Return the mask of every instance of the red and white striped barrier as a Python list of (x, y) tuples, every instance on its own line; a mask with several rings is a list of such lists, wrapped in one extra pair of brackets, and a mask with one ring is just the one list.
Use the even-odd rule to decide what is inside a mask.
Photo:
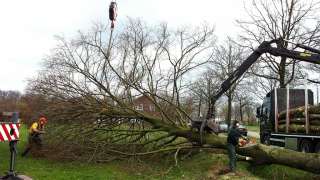
[(9, 141), (18, 140), (19, 138), (19, 132), (20, 124), (18, 123), (2, 122), (0, 122), (0, 142)]

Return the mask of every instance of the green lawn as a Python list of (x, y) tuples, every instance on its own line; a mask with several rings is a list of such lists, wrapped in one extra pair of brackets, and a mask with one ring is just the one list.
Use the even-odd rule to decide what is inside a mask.
[[(18, 156), (17, 159), (16, 170), (21, 174), (25, 174), (36, 180), (80, 180), (91, 179), (96, 180), (119, 179), (206, 179), (210, 178), (215, 179), (219, 177), (219, 179), (226, 179), (231, 178), (228, 176), (217, 176), (216, 170), (227, 166), (228, 159), (226, 155), (222, 154), (216, 154), (203, 151), (193, 156), (179, 161), (177, 166), (175, 165), (174, 156), (159, 156), (150, 160), (131, 159), (120, 161), (115, 161), (103, 164), (94, 164), (71, 162), (59, 162), (42, 159), (38, 159), (30, 157), (24, 158)], [(267, 165), (256, 167), (252, 166), (246, 162), (238, 162), (238, 166), (239, 174), (236, 176), (231, 176), (232, 179), (308, 179), (315, 178), (313, 174), (298, 170), (278, 165)], [(6, 172), (9, 166), (9, 154), (8, 143), (1, 143), (0, 148), (2, 153), (0, 158), (1, 162), (0, 167), (0, 172)], [(21, 140), (18, 145), (19, 153), (22, 151), (26, 140), (26, 130), (24, 126), (21, 131)]]
[(248, 125), (246, 126), (248, 130), (249, 131), (253, 131), (259, 133), (260, 132), (260, 128), (259, 125)]
[[(118, 164), (98, 164), (92, 165), (83, 163), (69, 162), (54, 162), (49, 160), (41, 159), (35, 159), (29, 156), (30, 157), (21, 158), (20, 153), (22, 152), (26, 142), (27, 134), (26, 128), (22, 127), (20, 130), (20, 140), (18, 144), (18, 154), (16, 164), (16, 171), (20, 174), (24, 174), (29, 176), (35, 179), (56, 180), (75, 179), (137, 179), (138, 177), (134, 175), (124, 172), (119, 168)], [(0, 144), (1, 153), (1, 157), (0, 172), (6, 172), (9, 167), (9, 149), (8, 144), (9, 143), (5, 142)]]

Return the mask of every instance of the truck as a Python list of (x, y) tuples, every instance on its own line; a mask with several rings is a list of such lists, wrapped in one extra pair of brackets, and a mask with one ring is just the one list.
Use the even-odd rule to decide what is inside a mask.
[[(285, 101), (282, 100), (283, 95), (283, 91), (287, 92), (288, 98), (287, 107), (293, 108), (305, 104), (313, 104), (312, 92), (308, 90), (303, 91), (299, 90), (290, 90), (276, 89), (275, 91), (268, 93), (262, 106), (257, 113), (261, 120), (261, 142), (268, 144), (272, 143), (285, 146), (288, 148), (307, 152), (319, 151), (320, 147), (318, 140), (320, 136), (308, 133), (304, 134), (293, 134), (288, 131), (281, 133), (278, 132), (278, 123), (273, 121), (277, 120), (273, 117), (277, 117), (278, 112), (274, 112), (270, 109), (279, 104), (280, 110), (277, 106), (277, 111), (282, 110), (282, 105)], [(264, 54), (268, 54), (277, 57), (285, 57), (300, 61), (316, 64), (320, 64), (320, 50), (301, 44), (291, 42), (282, 38), (262, 42), (235, 71), (221, 84), (219, 89), (209, 98), (209, 106), (206, 118), (201, 123), (199, 130), (201, 138), (204, 130), (207, 126), (207, 122), (215, 118), (215, 103), (224, 93), (228, 91), (247, 70)], [(287, 44), (290, 43), (296, 46), (294, 50), (290, 50), (283, 45)], [(290, 122), (288, 119), (286, 130), (288, 127)], [(305, 126), (310, 126), (307, 122)], [(303, 98), (302, 96), (303, 92), (305, 92)], [(293, 92), (293, 96), (289, 94)], [(304, 102), (300, 100), (304, 98)], [(295, 97), (290, 100), (290, 97)], [(263, 112), (266, 114), (262, 116)], [(268, 112), (265, 110), (268, 109)], [(277, 98), (277, 100), (273, 99)]]
[[(275, 88), (266, 95), (261, 106), (257, 108), (256, 116), (260, 121), (260, 140), (262, 144), (281, 146), (285, 148), (308, 153), (316, 152), (320, 152), (320, 130), (311, 131), (310, 128), (311, 125), (309, 119), (308, 108), (314, 105), (313, 92), (309, 89), (299, 89), (279, 88)], [(303, 113), (302, 117), (295, 119), (291, 116), (290, 111), (299, 107)], [(293, 124), (292, 120), (295, 120), (295, 123), (299, 123), (302, 128), (302, 131), (294, 131), (289, 128), (291, 124)], [(280, 120), (279, 115), (282, 111), (282, 120)], [(283, 129), (280, 129), (280, 124), (282, 124)]]

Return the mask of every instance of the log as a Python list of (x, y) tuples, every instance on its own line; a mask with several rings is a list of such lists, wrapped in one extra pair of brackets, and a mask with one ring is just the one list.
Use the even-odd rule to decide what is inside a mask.
[[(305, 118), (297, 118), (295, 119), (290, 119), (290, 124), (305, 124)], [(279, 120), (278, 124), (279, 122), (279, 125), (286, 124), (286, 120)]]
[(240, 155), (248, 156), (253, 158), (254, 163), (259, 164), (271, 163), (284, 165), (304, 170), (315, 173), (320, 173), (320, 154), (310, 153), (305, 153), (297, 152), (292, 150), (276, 148), (271, 146), (261, 145), (263, 144), (258, 144), (255, 146), (253, 146), (245, 148), (238, 148), (237, 151)]
[[(305, 117), (305, 108), (303, 105), (302, 107), (294, 108), (295, 109), (290, 109), (289, 112), (290, 117), (294, 117), (296, 118), (301, 117)], [(311, 114), (316, 114), (317, 117), (320, 117), (317, 115), (320, 115), (320, 105), (316, 105), (318, 106), (309, 106), (308, 108), (308, 112), (311, 116)], [(286, 117), (286, 111), (283, 111), (279, 113), (279, 119), (285, 119)]]
[[(290, 124), (289, 128), (289, 132), (300, 133), (305, 133), (306, 129), (305, 130), (305, 125), (291, 124)], [(310, 127), (310, 132), (313, 134), (320, 134), (320, 126), (312, 125)], [(286, 128), (286, 125), (280, 125), (278, 130), (281, 132), (285, 132)]]
[[(300, 120), (304, 120), (305, 118), (305, 116), (303, 112), (302, 116), (298, 115), (290, 116), (290, 121), (293, 119)], [(309, 120), (319, 120), (320, 122), (320, 114), (309, 114)], [(285, 121), (286, 119), (286, 117), (283, 118), (278, 120), (281, 121)]]
[(316, 120), (320, 120), (320, 114), (309, 114), (309, 119)]
[[(297, 118), (293, 119), (290, 119), (290, 124), (303, 125), (305, 125), (305, 118)], [(320, 125), (320, 120), (318, 119), (309, 119), (310, 123), (310, 125)], [(280, 120), (279, 123), (279, 125), (286, 124), (286, 120)]]

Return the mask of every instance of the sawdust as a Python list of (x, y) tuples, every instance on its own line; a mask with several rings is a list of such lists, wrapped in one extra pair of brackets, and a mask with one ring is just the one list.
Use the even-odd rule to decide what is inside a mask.
[(218, 162), (218, 163), (211, 166), (207, 174), (207, 178), (205, 178), (210, 180), (233, 179), (251, 179), (246, 174), (238, 171), (234, 172), (230, 172), (229, 168), (227, 166), (220, 162)]

